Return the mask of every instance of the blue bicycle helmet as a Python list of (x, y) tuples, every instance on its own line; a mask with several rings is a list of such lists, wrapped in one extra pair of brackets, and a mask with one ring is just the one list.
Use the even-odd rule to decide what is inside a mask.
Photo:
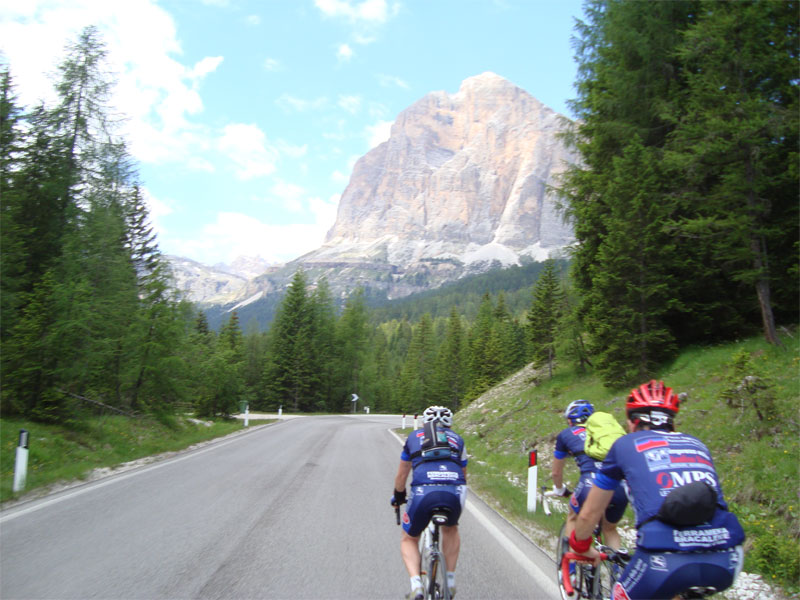
[(585, 422), (594, 411), (593, 405), (588, 400), (579, 399), (570, 403), (564, 413), (564, 417), (570, 420), (574, 424), (580, 424)]

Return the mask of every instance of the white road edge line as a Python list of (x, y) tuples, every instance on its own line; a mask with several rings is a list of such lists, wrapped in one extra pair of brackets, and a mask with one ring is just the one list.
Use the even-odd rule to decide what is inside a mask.
[[(544, 589), (551, 591), (558, 595), (558, 589), (553, 580), (553, 577), (546, 575), (541, 567), (523, 552), (495, 525), (479, 510), (467, 495), (466, 509), (475, 517), (500, 544), (532, 578), (536, 580), (537, 584)], [(401, 445), (405, 442), (390, 428), (388, 431), (396, 438)]]

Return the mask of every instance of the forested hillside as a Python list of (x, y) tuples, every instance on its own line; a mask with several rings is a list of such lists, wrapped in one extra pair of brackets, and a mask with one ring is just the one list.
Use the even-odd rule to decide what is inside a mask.
[(579, 120), (569, 139), (582, 157), (561, 182), (560, 193), (578, 239), (570, 260), (520, 267), (378, 308), (356, 288), (340, 307), (324, 280), (311, 281), (299, 270), (266, 331), (242, 322), (235, 311), (212, 329), (205, 314), (173, 293), (141, 196), (138, 174), (105, 104), (112, 81), (104, 68), (105, 49), (95, 29), (87, 28), (63, 58), (55, 84), (59, 100), (54, 106), (20, 107), (14, 98), (13, 65), (3, 68), (0, 91), (0, 174), (2, 254), (0, 265), (2, 413), (42, 420), (75, 422), (99, 403), (121, 412), (162, 414), (189, 407), (201, 415), (229, 415), (246, 399), (253, 410), (350, 411), (353, 392), (374, 411), (415, 412), (434, 402), (460, 408), (519, 367), (531, 362), (552, 374), (563, 367), (594, 371), (608, 387), (634, 384), (649, 377), (687, 345), (734, 339), (760, 330), (769, 343), (778, 344), (777, 327), (798, 322), (798, 163), (797, 6), (795, 2), (699, 2), (641, 3), (591, 0), (575, 41), (580, 75), (574, 107)]

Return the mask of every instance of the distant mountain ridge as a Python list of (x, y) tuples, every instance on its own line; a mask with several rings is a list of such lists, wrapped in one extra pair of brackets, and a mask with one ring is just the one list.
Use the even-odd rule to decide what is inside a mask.
[(335, 296), (342, 297), (360, 285), (372, 295), (398, 298), (496, 267), (540, 262), (551, 256), (559, 256), (574, 239), (571, 226), (560, 218), (550, 186), (575, 158), (559, 136), (570, 122), (515, 85), (492, 72), (465, 79), (457, 93), (432, 92), (399, 114), (392, 127), (390, 138), (358, 159), (339, 204), (336, 221), (321, 247), (280, 267), (265, 271), (234, 290), (238, 281), (215, 282), (221, 293), (198, 301), (221, 306), (221, 310), (257, 305), (271, 295), (282, 294), (298, 267), (306, 271), (311, 284), (325, 276)]

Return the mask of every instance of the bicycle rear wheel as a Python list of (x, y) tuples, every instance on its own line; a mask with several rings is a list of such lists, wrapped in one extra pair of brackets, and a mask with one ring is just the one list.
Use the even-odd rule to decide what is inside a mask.
[(430, 558), (431, 535), (429, 529), (426, 527), (420, 536), (419, 546), (420, 554), (420, 573), (423, 589), (427, 592), (429, 589), (429, 578)]
[(444, 557), (440, 552), (432, 557), (429, 570), (430, 581), (429, 582), (429, 596), (431, 600), (450, 600), (450, 592), (447, 583), (447, 571)]

